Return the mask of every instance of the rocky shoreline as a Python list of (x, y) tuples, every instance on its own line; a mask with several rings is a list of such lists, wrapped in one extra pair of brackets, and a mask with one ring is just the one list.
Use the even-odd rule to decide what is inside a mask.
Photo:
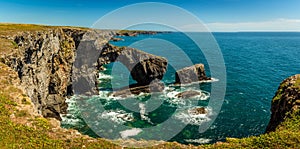
[(153, 35), (163, 33), (169, 33), (171, 32), (163, 31), (151, 31), (135, 30), (120, 30), (122, 31), (118, 31), (116, 34), (116, 36), (129, 36), (133, 37), (131, 36), (146, 35)]
[[(117, 61), (122, 63), (130, 72), (133, 79), (137, 81), (137, 84), (131, 85), (122, 90), (121, 89), (112, 94), (115, 96), (128, 96), (125, 94), (138, 94), (142, 92), (153, 92), (162, 91), (164, 87), (162, 83), (159, 83), (167, 70), (167, 61), (165, 58), (153, 55), (133, 48), (125, 47), (117, 47), (108, 43), (115, 36), (120, 34), (115, 31), (87, 30), (63, 28), (51, 29), (53, 30), (19, 33), (12, 37), (13, 41), (18, 47), (15, 51), (1, 58), (4, 63), (17, 71), (23, 87), (36, 106), (38, 112), (45, 117), (52, 117), (61, 120), (60, 114), (66, 114), (67, 105), (65, 101), (66, 97), (71, 96), (74, 94), (94, 95), (98, 94), (97, 85), (98, 87), (98, 72), (104, 65)], [(176, 72), (176, 84), (184, 84), (211, 79), (205, 76), (204, 64), (195, 64), (197, 65), (180, 70)], [(122, 31), (122, 34), (155, 34), (160, 32), (148, 31), (132, 31), (128, 32)]]

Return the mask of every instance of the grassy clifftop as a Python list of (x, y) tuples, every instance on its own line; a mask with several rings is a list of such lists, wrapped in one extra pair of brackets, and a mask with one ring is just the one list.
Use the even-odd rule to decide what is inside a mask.
[[(2, 63), (0, 58), (0, 132), (0, 144), (1, 148), (121, 148), (121, 147), (112, 143), (111, 141), (103, 139), (96, 139), (81, 135), (76, 130), (68, 130), (60, 128), (59, 122), (53, 119), (45, 119), (34, 110), (34, 106), (31, 101), (21, 88), (18, 87), (20, 81), (16, 72), (9, 67)], [(296, 107), (293, 111), (289, 113), (289, 116), (284, 118), (282, 122), (276, 127), (275, 131), (260, 135), (241, 139), (233, 138), (228, 138), (227, 141), (209, 145), (191, 146), (193, 145), (184, 145), (174, 142), (166, 142), (150, 148), (281, 148), (300, 148), (300, 110)], [(8, 37), (24, 31), (38, 31), (56, 27), (32, 25), (6, 24), (0, 24), (0, 51), (1, 55), (8, 54), (19, 47)], [(296, 77), (292, 82), (284, 82), (281, 86), (290, 85), (286, 88), (280, 87), (278, 94), (274, 97), (273, 102), (277, 101), (286, 100), (283, 95), (284, 91), (289, 88), (293, 88), (293, 94), (298, 94), (300, 90), (300, 77)], [(288, 96), (298, 98), (299, 95), (295, 96)], [(158, 142), (150, 142), (154, 144)], [(294, 100), (299, 102), (299, 99)]]

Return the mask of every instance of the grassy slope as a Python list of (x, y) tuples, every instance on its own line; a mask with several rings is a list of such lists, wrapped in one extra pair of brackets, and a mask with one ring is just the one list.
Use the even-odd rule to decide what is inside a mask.
[[(43, 118), (38, 115), (32, 114), (32, 105), (28, 97), (18, 88), (13, 84), (17, 84), (18, 79), (16, 73), (4, 64), (0, 63), (0, 133), (0, 144), (1, 148), (120, 148), (109, 141), (102, 139), (95, 139), (83, 136), (78, 136), (74, 135), (74, 131), (67, 131), (63, 129), (58, 129), (52, 124), (50, 120)], [(228, 138), (226, 142), (209, 145), (193, 146), (189, 146), (171, 142), (166, 143), (150, 148), (300, 148), (300, 130), (299, 126), (300, 122), (300, 113), (299, 111), (292, 114), (292, 118), (288, 119), (274, 132), (253, 137), (239, 139), (233, 138)], [(8, 53), (16, 47), (13, 42), (1, 37), (14, 34), (20, 31), (31, 31), (48, 29), (52, 27), (32, 25), (4, 24), (0, 24), (0, 53), (3, 54)], [(300, 90), (300, 80), (298, 80), (296, 84)]]
[(33, 108), (29, 98), (24, 94), (22, 90), (13, 85), (19, 82), (16, 73), (4, 64), (0, 63), (0, 107), (0, 147), (3, 148), (80, 148), (84, 146), (94, 148), (101, 146), (104, 148), (114, 148), (116, 145), (102, 139), (94, 139), (84, 136), (76, 135), (76, 131), (68, 131), (58, 128), (50, 122), (51, 120), (46, 119), (37, 114), (34, 114)]

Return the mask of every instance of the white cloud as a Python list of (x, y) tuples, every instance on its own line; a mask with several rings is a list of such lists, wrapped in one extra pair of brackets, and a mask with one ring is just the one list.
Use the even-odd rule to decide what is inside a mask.
[[(228, 32), (247, 31), (300, 31), (300, 19), (275, 19), (275, 20), (256, 22), (247, 22), (227, 23), (221, 22), (209, 23), (205, 24), (209, 29), (210, 31), (219, 32)], [(199, 26), (191, 24), (192, 25), (188, 25), (181, 27), (186, 30), (193, 31), (197, 31), (200, 27), (204, 27), (203, 26)]]
[(208, 28), (213, 31), (300, 31), (300, 20), (292, 19), (278, 19), (274, 20), (257, 22), (249, 22), (229, 23), (210, 23), (206, 24)]

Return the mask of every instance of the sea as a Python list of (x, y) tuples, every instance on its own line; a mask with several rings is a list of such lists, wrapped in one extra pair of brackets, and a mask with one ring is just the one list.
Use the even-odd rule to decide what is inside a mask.
[[(132, 78), (128, 69), (121, 62), (116, 62), (105, 65), (105, 70), (99, 72), (99, 95), (88, 99), (89, 105), (96, 105), (100, 108), (93, 108), (93, 119), (89, 119), (86, 112), (76, 101), (76, 96), (68, 99), (68, 114), (62, 116), (62, 127), (78, 129), (81, 133), (96, 137), (102, 137), (112, 139), (131, 139), (158, 140), (175, 141), (186, 144), (203, 144), (223, 141), (227, 138), (239, 138), (259, 135), (264, 133), (270, 118), (271, 101), (279, 85), (285, 78), (300, 73), (300, 32), (240, 32), (212, 33), (222, 55), (226, 74), (225, 80), (211, 76), (210, 65), (200, 47), (184, 33), (174, 32), (166, 32), (153, 35), (123, 36), (121, 41), (109, 42), (114, 45), (133, 47), (148, 53), (164, 57), (168, 60), (169, 65), (166, 73), (162, 80), (165, 86), (164, 91), (160, 93), (133, 95), (129, 97), (111, 97), (111, 91), (136, 83)], [(179, 86), (173, 84), (175, 80), (175, 71), (198, 63), (204, 63), (207, 76), (212, 77), (212, 81), (200, 82)], [(224, 98), (218, 100), (221, 104), (220, 110), (215, 110), (215, 107), (209, 106), (212, 85), (219, 81), (226, 82)], [(191, 90), (196, 91), (201, 95), (187, 99), (175, 97), (178, 93)], [(205, 107), (206, 114), (193, 114), (191, 109)], [(203, 124), (208, 121), (213, 121), (205, 131), (199, 131)], [(201, 33), (190, 33), (194, 37), (201, 36)]]

